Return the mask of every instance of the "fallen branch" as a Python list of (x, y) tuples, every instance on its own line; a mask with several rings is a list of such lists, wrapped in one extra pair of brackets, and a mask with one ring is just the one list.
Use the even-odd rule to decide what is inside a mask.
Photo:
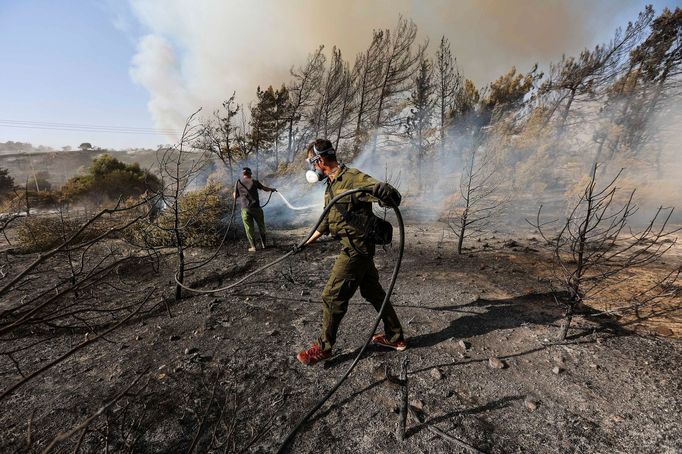
[(108, 330), (91, 339), (84, 341), (58, 358), (37, 370), (2, 392), (0, 396), (0, 402), (17, 389), (25, 384), (45, 371), (58, 364), (82, 349), (99, 340), (119, 327), (138, 313), (156, 290), (155, 286), (147, 295), (137, 309)]
[(400, 382), (399, 418), (396, 433), (396, 437), (398, 441), (404, 441), (405, 437), (405, 432), (408, 409), (408, 391), (407, 372), (409, 361), (406, 355), (403, 359), (399, 378)]
[(203, 432), (204, 426), (212, 405), (215, 397), (216, 388), (218, 383), (221, 371), (220, 370), (216, 373), (216, 377), (213, 385), (211, 395), (207, 407), (202, 416), (199, 426), (190, 446), (187, 452), (189, 454), (193, 453), (197, 445), (202, 432)]
[(486, 454), (485, 452), (480, 450), (469, 444), (457, 438), (450, 435), (438, 428), (424, 421), (424, 418), (420, 414), (416, 412), (412, 406), (408, 406), (409, 410), (412, 415), (416, 420), (422, 424), (431, 432), (449, 441), (470, 452), (478, 454)]
[(66, 433), (59, 433), (43, 451), (42, 453), (46, 454), (53, 450), (56, 444), (69, 438), (82, 429), (85, 433), (85, 430), (91, 422), (102, 414), (122, 397), (131, 389), (135, 386), (140, 379), (150, 370), (148, 369), (141, 374), (137, 376), (133, 382), (120, 393), (107, 403), (101, 407), (94, 413), (87, 418), (80, 424)]
[(81, 244), (74, 248), (69, 246), (84, 230), (105, 214), (110, 214), (130, 210), (148, 202), (150, 199), (146, 199), (139, 203), (123, 208), (119, 208), (121, 202), (120, 197), (114, 208), (107, 208), (102, 210), (85, 222), (67, 239), (55, 248), (44, 254), (40, 254), (35, 260), (8, 282), (0, 289), (0, 295), (5, 293), (40, 264), (49, 258), (61, 251), (68, 249), (69, 251), (92, 244), (117, 231), (123, 230), (139, 220), (143, 216), (140, 216), (120, 227), (112, 227), (102, 234), (92, 240)]

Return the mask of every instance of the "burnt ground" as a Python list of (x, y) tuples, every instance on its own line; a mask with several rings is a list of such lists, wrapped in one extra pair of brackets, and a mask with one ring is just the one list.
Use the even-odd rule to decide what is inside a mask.
[[(462, 448), (428, 430), (432, 426), (485, 452), (628, 452), (637, 453), (682, 452), (682, 351), (679, 312), (668, 312), (668, 332), (648, 325), (645, 319), (630, 324), (585, 313), (576, 317), (567, 342), (554, 343), (563, 310), (551, 294), (548, 259), (533, 238), (486, 238), (461, 257), (453, 253), (454, 245), (436, 225), (409, 226), (406, 250), (393, 300), (408, 337), (409, 349), (400, 353), (371, 346), (350, 377), (295, 438), (290, 453), (381, 452), (427, 453), (464, 452)], [(369, 334), (376, 312), (356, 294), (342, 325), (334, 358), (311, 368), (297, 363), (294, 355), (317, 337), (321, 315), (318, 298), (339, 246), (334, 242), (321, 243), (268, 270), (233, 291), (209, 295), (189, 295), (179, 302), (172, 302), (172, 259), (166, 259), (166, 268), (147, 279), (161, 287), (149, 300), (155, 309), (139, 312), (115, 330), (33, 379), (0, 402), (1, 452), (41, 452), (59, 432), (70, 435), (55, 445), (58, 451), (71, 451), (152, 452), (273, 452), (298, 419), (343, 375)], [(248, 255), (243, 244), (229, 244), (211, 264), (192, 274), (188, 281), (207, 289), (224, 285), (281, 255), (304, 236), (304, 230), (274, 231), (276, 246)], [(89, 331), (35, 329), (3, 342), (4, 347), (34, 344), (31, 356), (20, 361), (24, 376), (106, 328), (95, 327)], [(408, 416), (406, 440), (396, 441), (400, 364), (406, 356), (409, 360), (409, 400), (424, 422)], [(22, 378), (11, 360), (0, 356), (0, 388), (5, 389)], [(376, 261), (384, 281), (389, 277), (396, 251), (379, 252)], [(107, 298), (122, 305), (131, 303), (128, 295), (111, 290)], [(493, 368), (491, 358), (499, 359), (503, 368)], [(140, 276), (143, 270), (134, 267), (127, 273)], [(106, 403), (112, 403), (97, 416), (92, 414)], [(208, 251), (195, 251), (196, 257), (208, 255)], [(83, 430), (68, 432), (85, 422)]]

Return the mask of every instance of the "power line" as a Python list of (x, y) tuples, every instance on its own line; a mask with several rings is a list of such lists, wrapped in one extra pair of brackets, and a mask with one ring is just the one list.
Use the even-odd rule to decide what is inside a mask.
[(165, 134), (178, 135), (182, 132), (178, 130), (135, 127), (113, 126), (71, 123), (44, 122), (0, 119), (0, 126), (12, 128), (39, 129), (97, 133), (95, 132), (108, 133), (139, 134)]
[(149, 128), (145, 127), (123, 126), (99, 125), (75, 123), (46, 122), (40, 121), (13, 120), (7, 119), (0, 119), (0, 122), (6, 123), (42, 126), (67, 127), (90, 128), (120, 129), (127, 130), (153, 131), (156, 132), (177, 132), (179, 131), (168, 128)]
[(72, 131), (77, 132), (96, 133), (119, 134), (133, 134), (152, 135), (165, 134), (149, 131), (150, 132), (135, 131), (113, 130), (91, 129), (67, 128), (59, 128), (42, 126), (32, 126), (10, 125), (5, 125), (0, 122), (0, 127), (18, 128), (29, 129), (51, 130), (58, 131)]

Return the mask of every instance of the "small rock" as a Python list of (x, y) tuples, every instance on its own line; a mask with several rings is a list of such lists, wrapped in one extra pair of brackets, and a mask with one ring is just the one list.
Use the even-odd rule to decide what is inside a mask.
[(553, 373), (557, 375), (559, 375), (562, 371), (563, 373), (563, 369), (558, 366), (555, 366), (552, 370)]
[(189, 355), (198, 352), (198, 349), (193, 347), (191, 348), (185, 348), (184, 350), (184, 354), (187, 355)]
[(424, 402), (420, 400), (414, 400), (410, 402), (410, 406), (412, 407), (419, 412), (422, 412), (424, 407)]
[(169, 341), (176, 341), (180, 339), (180, 336), (178, 335), (172, 335), (169, 337)]
[(301, 292), (301, 296), (305, 296), (310, 295), (310, 292), (307, 290), (302, 290)]
[(479, 270), (483, 270), (487, 268), (487, 265), (486, 264), (482, 264), (479, 266)]
[(531, 412), (535, 411), (538, 407), (538, 403), (535, 400), (531, 399), (525, 399), (524, 402), (525, 407)]
[(135, 335), (135, 340), (138, 341), (139, 341), (143, 338), (141, 336), (137, 335), (136, 337)]
[(616, 424), (624, 422), (625, 419), (622, 416), (618, 415), (612, 415), (610, 418), (611, 421)]
[(277, 330), (272, 330), (269, 334), (269, 336), (275, 336), (279, 335), (279, 331)]
[(431, 370), (430, 374), (434, 379), (438, 380), (442, 380), (444, 377), (443, 373), (437, 368), (435, 368)]
[(183, 371), (183, 368), (180, 366), (178, 366), (173, 369), (174, 374), (175, 373), (177, 373)]
[(471, 347), (471, 343), (468, 342), (463, 340), (459, 340), (461, 341), (458, 341), (458, 346), (465, 350), (467, 350)]
[(557, 354), (553, 356), (553, 360), (556, 364), (560, 366), (565, 364), (565, 360), (564, 356), (560, 354)]
[(502, 369), (506, 367), (506, 364), (501, 360), (496, 357), (490, 357), (488, 363), (491, 368), (498, 369)]
[(508, 248), (512, 248), (520, 246), (519, 243), (514, 240), (507, 240), (503, 245)]

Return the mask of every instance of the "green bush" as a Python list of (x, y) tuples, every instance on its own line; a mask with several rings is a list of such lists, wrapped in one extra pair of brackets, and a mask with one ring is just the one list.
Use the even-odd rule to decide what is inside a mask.
[(0, 197), (6, 196), (12, 193), (14, 186), (14, 179), (9, 174), (8, 169), (4, 168), (0, 168)]
[[(231, 205), (227, 200), (225, 192), (222, 186), (216, 183), (210, 183), (203, 189), (187, 193), (181, 196), (178, 203), (182, 239), (185, 246), (208, 247), (219, 244), (223, 230), (223, 220), (228, 213)], [(172, 207), (166, 207), (154, 222), (139, 223), (133, 226), (126, 233), (129, 237), (137, 242), (144, 240), (154, 246), (176, 246), (177, 242), (173, 230), (175, 216)]]
[(145, 170), (141, 169), (138, 163), (126, 164), (106, 153), (94, 159), (89, 169), (88, 174), (74, 177), (68, 180), (60, 190), (62, 199), (69, 202), (88, 200), (97, 204), (118, 199), (121, 195), (125, 198), (137, 196), (148, 191), (157, 191), (160, 187), (160, 182), (157, 177)]

